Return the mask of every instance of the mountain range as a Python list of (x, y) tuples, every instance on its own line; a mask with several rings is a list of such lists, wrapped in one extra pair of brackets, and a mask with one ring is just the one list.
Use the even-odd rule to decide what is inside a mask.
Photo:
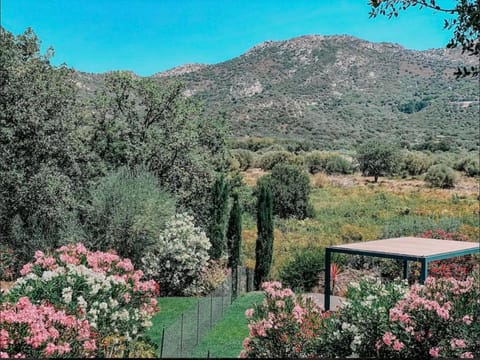
[[(188, 64), (153, 75), (160, 81), (180, 80), (185, 86), (184, 94), (195, 98), (204, 103), (204, 116), (226, 116), (234, 137), (268, 137), (278, 139), (292, 139), (311, 142), (316, 148), (331, 149), (351, 148), (368, 139), (377, 138), (413, 145), (442, 140), (456, 147), (468, 150), (479, 149), (479, 78), (456, 78), (453, 74), (458, 66), (472, 64), (479, 60), (463, 54), (458, 49), (433, 49), (422, 51), (410, 50), (394, 43), (374, 43), (345, 35), (333, 36), (307, 35), (284, 41), (267, 41), (259, 44), (240, 56), (218, 64)], [(80, 85), (90, 93), (102, 80), (103, 75), (78, 73)]]

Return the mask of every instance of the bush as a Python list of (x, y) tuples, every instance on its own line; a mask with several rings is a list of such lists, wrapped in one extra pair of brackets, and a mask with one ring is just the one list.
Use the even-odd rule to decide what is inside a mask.
[(288, 164), (293, 162), (295, 158), (293, 154), (287, 151), (270, 151), (265, 153), (258, 159), (257, 166), (265, 170), (271, 170), (275, 165), (280, 164)]
[(211, 245), (205, 233), (199, 228), (194, 226), (193, 217), (186, 214), (177, 214), (171, 220), (167, 222), (166, 227), (159, 236), (157, 241), (142, 259), (143, 269), (146, 275), (154, 279), (161, 284), (161, 296), (168, 296), (182, 295), (187, 288), (200, 278), (202, 271), (207, 264), (209, 259), (208, 251)]
[(465, 172), (466, 175), (471, 177), (480, 175), (480, 162), (478, 154), (473, 154), (475, 155), (466, 156), (457, 161), (454, 166), (455, 170), (461, 171)]
[[(150, 319), (153, 314), (158, 311), (155, 298), (158, 294), (158, 285), (153, 281), (142, 281), (143, 272), (135, 271), (132, 262), (128, 259), (123, 259), (114, 253), (94, 252), (89, 251), (80, 243), (61, 247), (49, 256), (40, 251), (35, 252), (35, 262), (24, 265), (21, 272), (22, 277), (18, 279), (7, 295), (7, 301), (14, 302), (25, 296), (34, 304), (48, 303), (81, 320), (88, 320), (89, 325), (101, 341), (109, 335), (113, 335), (125, 338), (127, 342), (140, 338), (151, 325)], [(107, 349), (98, 346), (97, 356), (105, 356)]]
[(210, 259), (208, 263), (202, 270), (198, 278), (189, 286), (183, 291), (184, 295), (189, 296), (205, 296), (212, 293), (217, 289), (224, 284), (228, 277), (230, 273), (230, 269), (228, 269), (224, 260), (214, 260)]
[(279, 270), (279, 277), (282, 282), (283, 283), (294, 291), (302, 291), (309, 292), (314, 287), (318, 285), (319, 279), (319, 274), (325, 269), (325, 250), (322, 248), (306, 248), (297, 251), (290, 260), (285, 263)]
[(289, 165), (279, 164), (274, 167), (270, 175), (271, 179), (272, 192), (274, 201), (274, 213), (282, 218), (290, 218), (305, 219), (309, 214), (309, 201), (310, 187), (308, 174), (298, 167), (293, 165)]
[(417, 176), (422, 174), (426, 172), (433, 163), (432, 157), (422, 152), (409, 151), (402, 154), (401, 160), (399, 169), (400, 173), (405, 174), (412, 176)]
[(375, 141), (371, 141), (364, 144), (357, 149), (357, 159), (361, 171), (364, 176), (374, 176), (374, 182), (377, 182), (379, 176), (390, 176), (396, 171), (399, 160), (399, 149), (392, 144), (379, 143)]
[(457, 180), (457, 177), (453, 169), (443, 164), (437, 164), (439, 165), (434, 165), (429, 168), (425, 176), (425, 181), (434, 187), (445, 188), (453, 188)]
[(352, 163), (343, 157), (337, 154), (331, 154), (327, 159), (325, 167), (325, 170), (327, 174), (351, 174), (353, 171)]
[(97, 346), (97, 340), (88, 320), (80, 319), (73, 315), (68, 315), (62, 310), (57, 309), (51, 304), (46, 303), (39, 305), (32, 304), (28, 297), (20, 297), (15, 303), (4, 302), (0, 304), (0, 358), (26, 358), (69, 357), (80, 358), (95, 357)]
[(104, 251), (114, 248), (120, 256), (130, 258), (136, 266), (140, 264), (140, 259), (148, 248), (153, 245), (159, 233), (164, 229), (166, 221), (175, 213), (175, 200), (170, 194), (159, 187), (156, 178), (150, 173), (140, 169), (133, 171), (123, 168), (106, 177), (96, 186), (91, 191), (91, 206), (88, 210), (86, 232), (86, 245)]
[(308, 169), (309, 173), (314, 174), (318, 173), (319, 172), (325, 172), (327, 162), (328, 158), (328, 153), (319, 151), (312, 151), (305, 156), (305, 162)]
[(244, 149), (234, 149), (230, 151), (231, 157), (237, 161), (238, 161), (239, 170), (244, 171), (248, 169), (249, 168), (253, 167), (254, 163), (254, 154), (252, 151)]
[(280, 282), (268, 282), (261, 285), (265, 293), (265, 298), (262, 304), (255, 304), (253, 309), (247, 309), (245, 313), (248, 321), (249, 335), (243, 342), (243, 349), (239, 356), (241, 358), (254, 358), (258, 357), (273, 358), (299, 358), (314, 354), (312, 350), (313, 341), (321, 332), (323, 319), (328, 316), (309, 298), (297, 298), (289, 288), (283, 288)]
[(0, 281), (10, 281), (14, 279), (15, 271), (15, 267), (17, 260), (13, 248), (9, 246), (4, 244), (0, 244)]

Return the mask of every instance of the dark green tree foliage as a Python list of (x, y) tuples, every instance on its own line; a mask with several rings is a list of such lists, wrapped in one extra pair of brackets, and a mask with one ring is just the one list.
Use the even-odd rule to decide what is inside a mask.
[(130, 258), (136, 266), (140, 265), (140, 260), (150, 246), (154, 244), (159, 234), (164, 228), (166, 223), (175, 213), (175, 200), (171, 194), (159, 187), (156, 177), (152, 174), (140, 168), (133, 170), (124, 167), (106, 176), (90, 190), (90, 204), (88, 208), (85, 223), (83, 241), (92, 248), (104, 251), (114, 248), (121, 257)]
[(176, 195), (181, 210), (186, 210), (196, 215), (196, 219), (206, 226), (210, 208), (204, 205), (209, 203), (209, 190), (213, 181), (215, 172), (222, 169), (225, 163), (225, 118), (207, 119), (200, 116), (201, 110), (197, 103), (183, 95), (183, 85), (178, 82), (163, 83), (157, 78), (139, 78), (130, 73), (117, 71), (107, 75), (104, 88), (99, 91), (93, 104), (94, 110), (90, 129), (91, 133), (90, 142), (95, 151), (105, 162), (106, 168), (110, 170), (125, 165), (131, 167), (138, 164), (143, 164), (158, 178), (160, 186), (166, 188)]
[(232, 268), (232, 269), (239, 265), (240, 265), (240, 253), (242, 234), (242, 211), (239, 200), (239, 196), (236, 192), (232, 194), (233, 202), (232, 207), (230, 213), (227, 231), (228, 256), (228, 267)]
[(383, 143), (376, 141), (370, 141), (357, 148), (357, 160), (361, 171), (364, 176), (374, 176), (374, 182), (377, 182), (379, 176), (387, 176), (392, 175), (395, 171), (399, 162), (400, 156), (400, 150), (395, 146), (391, 144)]
[(2, 241), (13, 246), (21, 262), (30, 259), (35, 248), (47, 249), (58, 247), (66, 224), (75, 222), (76, 201), (73, 190), (80, 185), (84, 176), (75, 144), (75, 130), (76, 126), (75, 109), (76, 88), (71, 76), (71, 70), (64, 67), (53, 67), (49, 61), (52, 51), (50, 50), (44, 55), (40, 53), (38, 38), (30, 28), (23, 34), (15, 36), (4, 29), (0, 28), (0, 215), (0, 232)]
[(260, 290), (261, 283), (266, 280), (269, 274), (271, 266), (273, 254), (274, 229), (273, 218), (273, 209), (272, 186), (269, 177), (264, 177), (258, 180), (257, 187), (257, 236), (255, 254), (256, 258), (254, 274), (254, 285), (255, 289)]
[(233, 202), (230, 213), (227, 231), (228, 259), (228, 266), (232, 272), (232, 295), (235, 299), (237, 295), (238, 281), (238, 267), (240, 264), (240, 254), (242, 235), (242, 211), (239, 200), (239, 196), (236, 192), (232, 194)]
[(310, 187), (308, 174), (299, 167), (295, 165), (279, 164), (272, 169), (270, 176), (271, 178), (272, 191), (274, 200), (274, 213), (282, 218), (292, 218), (303, 219), (308, 216)]
[(228, 214), (229, 206), (228, 208), (229, 188), (228, 183), (226, 182), (223, 174), (220, 174), (217, 178), (213, 185), (211, 199), (212, 199), (210, 221), (208, 232), (208, 236), (212, 245), (209, 251), (212, 259), (220, 259), (226, 252), (226, 230), (228, 218)]

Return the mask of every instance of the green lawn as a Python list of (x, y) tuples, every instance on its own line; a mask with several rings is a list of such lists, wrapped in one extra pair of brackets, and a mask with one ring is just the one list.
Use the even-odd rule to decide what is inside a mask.
[(191, 309), (198, 303), (198, 299), (194, 297), (162, 297), (157, 299), (160, 311), (152, 317), (152, 326), (147, 333), (148, 337), (159, 346), (161, 345), (162, 329), (169, 326), (179, 319), (182, 313)]
[(243, 295), (236, 299), (226, 311), (223, 319), (216, 324), (207, 336), (203, 338), (197, 347), (193, 349), (192, 356), (195, 357), (206, 358), (209, 351), (211, 357), (236, 358), (242, 349), (242, 342), (248, 335), (248, 331), (247, 322), (244, 314), (246, 309), (251, 308), (254, 303), (260, 303), (263, 299), (263, 292), (252, 292)]

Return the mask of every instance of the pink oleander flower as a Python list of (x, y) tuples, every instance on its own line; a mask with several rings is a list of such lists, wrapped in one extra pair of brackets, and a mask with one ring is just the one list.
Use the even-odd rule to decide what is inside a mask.
[(28, 263), (24, 265), (23, 266), (20, 272), (21, 275), (24, 276), (30, 273), (33, 267), (33, 265), (32, 263)]
[(461, 358), (471, 358), (475, 357), (473, 355), (473, 353), (469, 352), (465, 352), (461, 354), (460, 357)]
[(251, 341), (251, 338), (248, 337), (244, 339), (242, 344), (243, 348), (247, 349)]
[(247, 318), (251, 318), (253, 316), (254, 310), (253, 308), (249, 308), (251, 309), (247, 309), (245, 312), (246, 319)]
[(400, 351), (404, 348), (404, 344), (400, 341), (397, 339), (396, 339), (393, 344), (393, 349), (396, 351)]
[(382, 337), (384, 343), (388, 346), (389, 346), (393, 343), (391, 342), (396, 339), (396, 336), (394, 335), (390, 332), (386, 332)]
[(462, 339), (452, 339), (450, 342), (451, 348), (454, 349), (458, 347), (458, 348), (462, 348), (466, 347), (466, 344), (464, 340)]
[(429, 354), (434, 358), (438, 358), (439, 356), (440, 348), (436, 347), (434, 347), (429, 350)]
[(466, 325), (470, 325), (471, 324), (473, 320), (472, 316), (468, 315), (465, 315), (462, 319), (462, 320)]

